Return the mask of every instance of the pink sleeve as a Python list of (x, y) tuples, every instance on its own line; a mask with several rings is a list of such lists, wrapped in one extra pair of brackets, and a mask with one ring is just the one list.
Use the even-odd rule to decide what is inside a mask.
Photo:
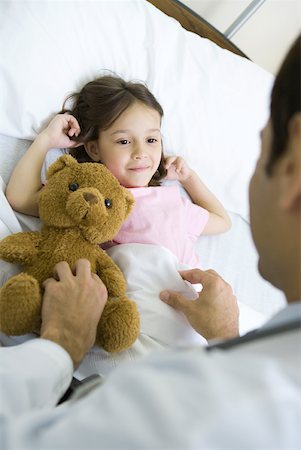
[(208, 221), (209, 217), (209, 212), (205, 209), (199, 206), (192, 203), (190, 199), (183, 197), (182, 196), (182, 200), (184, 208), (184, 212), (186, 219), (187, 228), (187, 232), (197, 237), (201, 235)]

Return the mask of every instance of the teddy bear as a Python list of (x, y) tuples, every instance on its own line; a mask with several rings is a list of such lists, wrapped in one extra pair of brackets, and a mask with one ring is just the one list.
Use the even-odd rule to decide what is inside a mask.
[(103, 243), (112, 240), (131, 211), (134, 201), (132, 194), (120, 185), (118, 181), (104, 165), (95, 163), (79, 163), (70, 155), (63, 155), (48, 168), (46, 185), (41, 189), (39, 196), (39, 214), (42, 224), (41, 231), (23, 232), (13, 234), (0, 241), (0, 258), (8, 262), (20, 264), (23, 271), (9, 279), (2, 287), (0, 293), (0, 330), (8, 335), (20, 335), (31, 332), (39, 332), (41, 323), (41, 308), (43, 292), (42, 282), (53, 275), (53, 268), (59, 261), (67, 261), (71, 268), (79, 258), (87, 258), (91, 264), (91, 270), (99, 276), (108, 289), (108, 299), (97, 328), (96, 344), (108, 352), (119, 352), (131, 346), (138, 336), (140, 325), (138, 309), (135, 303), (126, 297), (126, 283), (121, 271), (108, 254), (99, 245)]

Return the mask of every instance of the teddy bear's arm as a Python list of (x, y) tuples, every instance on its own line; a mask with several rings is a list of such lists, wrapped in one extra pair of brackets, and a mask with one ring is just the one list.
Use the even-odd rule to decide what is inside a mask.
[(39, 232), (35, 231), (36, 232), (22, 232), (13, 234), (8, 236), (0, 241), (0, 258), (8, 262), (13, 263), (18, 263), (23, 265), (31, 263), (37, 254), (38, 250), (38, 246), (41, 240), (41, 236)]
[(110, 297), (116, 297), (123, 296), (126, 291), (126, 282), (122, 273), (120, 269), (108, 255), (102, 250), (97, 259), (96, 264), (96, 268), (97, 274), (101, 279), (106, 286)]

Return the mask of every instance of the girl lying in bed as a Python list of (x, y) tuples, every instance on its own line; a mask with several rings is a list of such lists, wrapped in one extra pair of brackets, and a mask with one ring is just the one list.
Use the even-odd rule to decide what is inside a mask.
[[(6, 193), (8, 200), (14, 209), (23, 213), (38, 216), (37, 196), (45, 179), (43, 175), (41, 180), (41, 168), (43, 174), (51, 163), (63, 153), (68, 151), (80, 162), (87, 161), (104, 163), (122, 185), (130, 190), (135, 198), (134, 210), (110, 245), (134, 243), (159, 245), (168, 249), (175, 255), (182, 266), (195, 267), (199, 265), (199, 259), (193, 245), (200, 234), (214, 234), (224, 232), (230, 228), (230, 220), (225, 209), (182, 158), (175, 156), (164, 157), (161, 132), (162, 108), (150, 91), (142, 83), (126, 82), (120, 78), (111, 76), (104, 76), (85, 85), (80, 92), (73, 95), (66, 100), (74, 102), (70, 110), (63, 109), (36, 138), (32, 145), (18, 163), (8, 184)], [(189, 195), (190, 199), (181, 195), (179, 185), (161, 185), (161, 180), (177, 180)]]
[[(57, 115), (39, 135), (17, 165), (8, 184), (6, 193), (8, 200), (14, 209), (25, 214), (38, 215), (37, 202), (37, 193), (42, 187), (40, 175), (43, 162), (45, 157), (44, 171), (64, 150), (48, 152), (51, 148), (73, 149), (80, 142), (81, 146), (70, 151), (80, 161), (102, 162), (112, 172), (123, 186), (130, 189), (135, 198), (135, 209), (114, 240), (114, 244), (137, 242), (163, 245), (170, 249), (184, 265), (195, 267), (198, 263), (198, 258), (194, 250), (194, 242), (200, 234), (212, 234), (224, 232), (230, 228), (230, 220), (225, 209), (182, 158), (174, 156), (164, 157), (160, 128), (163, 111), (160, 105), (145, 85), (140, 83), (126, 82), (120, 78), (109, 76), (104, 76), (85, 85), (80, 92), (72, 95), (73, 107), (67, 113)], [(160, 186), (161, 179), (178, 180), (189, 195), (192, 202), (181, 196), (179, 186)]]

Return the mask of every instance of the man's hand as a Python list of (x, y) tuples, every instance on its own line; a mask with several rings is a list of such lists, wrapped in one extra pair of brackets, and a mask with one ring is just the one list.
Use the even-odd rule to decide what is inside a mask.
[(43, 299), (41, 337), (52, 341), (60, 345), (68, 352), (72, 359), (75, 367), (78, 365), (85, 354), (95, 342), (96, 333), (96, 329), (107, 299), (107, 289), (98, 276), (91, 272), (90, 264), (88, 260), (81, 259), (76, 262), (73, 274), (67, 262), (61, 262), (56, 265), (54, 269), (54, 277), (49, 279), (44, 282), (45, 293)]
[(175, 292), (169, 290), (160, 292), (160, 298), (167, 304), (184, 313), (192, 327), (200, 334), (208, 340), (221, 338), (220, 339), (238, 336), (239, 332), (238, 324), (239, 312), (237, 301), (233, 293), (231, 286), (227, 283), (213, 270), (202, 271), (198, 269), (179, 272), (182, 278), (194, 284), (201, 283), (203, 288), (199, 295), (198, 299), (194, 301), (189, 300)]

